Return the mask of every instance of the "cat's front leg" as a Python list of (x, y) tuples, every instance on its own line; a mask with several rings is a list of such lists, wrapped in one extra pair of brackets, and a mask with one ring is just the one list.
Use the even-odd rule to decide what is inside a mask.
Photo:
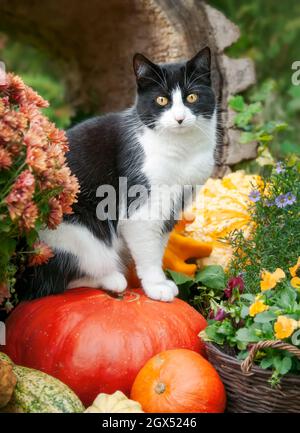
[(169, 302), (173, 300), (178, 293), (178, 289), (174, 282), (167, 279), (162, 269), (162, 260), (164, 251), (168, 237), (162, 234), (161, 226), (161, 222), (151, 221), (138, 221), (128, 220), (123, 222), (120, 228), (121, 233), (127, 244), (131, 254), (135, 262), (137, 274), (141, 281), (145, 293), (152, 299)]

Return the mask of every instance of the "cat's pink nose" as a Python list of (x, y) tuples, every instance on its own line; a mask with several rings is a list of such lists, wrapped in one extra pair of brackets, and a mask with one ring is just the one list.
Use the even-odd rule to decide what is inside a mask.
[(175, 116), (175, 120), (180, 124), (182, 124), (183, 120), (184, 122), (184, 117), (178, 117), (180, 116), (176, 117)]

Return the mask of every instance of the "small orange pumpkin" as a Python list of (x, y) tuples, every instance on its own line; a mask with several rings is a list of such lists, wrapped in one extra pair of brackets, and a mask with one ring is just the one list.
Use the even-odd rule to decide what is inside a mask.
[(165, 351), (151, 358), (139, 372), (133, 384), (131, 392), (131, 399), (137, 401), (141, 404), (144, 411), (150, 413), (160, 412), (171, 413), (181, 413), (195, 412), (202, 413), (219, 413), (224, 412), (226, 404), (226, 398), (225, 389), (218, 374), (212, 365), (198, 353), (187, 349), (176, 349)]

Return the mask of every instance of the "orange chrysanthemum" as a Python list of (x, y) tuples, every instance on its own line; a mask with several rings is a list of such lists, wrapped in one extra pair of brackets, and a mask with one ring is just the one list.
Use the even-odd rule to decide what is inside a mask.
[(50, 258), (54, 256), (54, 255), (50, 247), (45, 243), (41, 241), (37, 241), (39, 242), (34, 243), (33, 248), (34, 248), (34, 252), (30, 255), (28, 263), (29, 266), (35, 266), (43, 264), (48, 262)]

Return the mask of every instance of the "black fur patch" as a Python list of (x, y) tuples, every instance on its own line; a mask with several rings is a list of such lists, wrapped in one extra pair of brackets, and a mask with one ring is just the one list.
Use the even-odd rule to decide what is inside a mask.
[(48, 263), (38, 266), (32, 267), (28, 267), (22, 277), (22, 281), (18, 281), (16, 287), (20, 300), (27, 300), (49, 295), (50, 294), (56, 294), (64, 292), (69, 282), (82, 276), (79, 271), (77, 258), (72, 254), (64, 252), (54, 251), (55, 255), (50, 259)]

